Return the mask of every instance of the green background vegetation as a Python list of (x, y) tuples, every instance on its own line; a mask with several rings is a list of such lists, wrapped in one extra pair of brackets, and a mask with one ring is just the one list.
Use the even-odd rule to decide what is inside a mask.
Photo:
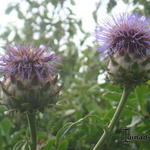
[[(84, 30), (82, 26), (82, 20), (77, 19), (75, 15), (70, 8), (71, 5), (76, 5), (73, 0), (45, 0), (41, 1), (33, 0), (21, 0), (20, 2), (11, 4), (7, 7), (6, 14), (10, 16), (13, 11), (17, 12), (18, 19), (24, 22), (24, 26), (19, 29), (12, 25), (6, 26), (5, 31), (0, 35), (2, 40), (11, 44), (32, 44), (36, 46), (45, 45), (50, 49), (54, 50), (57, 54), (62, 55), (62, 62), (60, 66), (60, 79), (64, 84), (57, 107), (47, 109), (44, 114), (40, 113), (37, 116), (38, 143), (41, 150), (91, 150), (98, 140), (103, 132), (103, 128), (107, 125), (113, 114), (121, 96), (122, 90), (119, 86), (113, 84), (107, 81), (101, 85), (97, 83), (98, 74), (99, 75), (104, 73), (103, 62), (99, 60), (95, 47), (94, 40), (89, 45), (87, 41), (91, 35)], [(104, 147), (104, 150), (148, 150), (150, 147), (150, 141), (135, 141), (128, 144), (123, 144), (122, 141), (123, 136), (121, 130), (126, 127), (130, 128), (130, 135), (150, 135), (150, 88), (148, 84), (146, 84), (135, 89), (131, 94), (119, 121), (109, 139)], [(28, 150), (29, 133), (27, 130), (27, 123), (24, 115), (17, 113), (6, 113), (7, 109), (3, 106), (0, 106), (0, 150), (14, 150)], [(150, 2), (147, 0), (125, 0), (123, 1), (128, 4), (132, 2), (135, 7), (134, 11), (143, 14), (147, 16), (150, 15)], [(97, 13), (103, 1), (100, 0), (93, 11), (93, 17), (96, 23), (100, 14)], [(116, 4), (117, 4), (115, 0), (110, 0), (107, 5), (107, 10), (109, 14)], [(25, 12), (21, 8), (22, 3), (26, 3), (28, 7)], [(32, 10), (37, 9), (41, 7), (45, 8), (43, 12), (38, 11), (36, 12)], [(78, 33), (82, 33), (82, 38), (78, 39)], [(64, 9), (66, 12), (62, 18), (61, 13)], [(13, 38), (8, 38), (13, 31), (14, 35)], [(51, 10), (48, 9), (48, 5), (52, 6)], [(53, 13), (53, 17), (50, 17), (49, 13)], [(39, 37), (34, 39), (35, 34)], [(83, 71), (78, 71), (84, 68)]]

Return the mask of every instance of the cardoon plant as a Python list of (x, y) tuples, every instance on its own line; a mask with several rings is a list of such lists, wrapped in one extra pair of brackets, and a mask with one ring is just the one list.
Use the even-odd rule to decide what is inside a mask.
[(24, 112), (27, 114), (28, 122), (29, 122), (32, 140), (32, 144), (31, 146), (32, 150), (36, 150), (37, 141), (36, 140), (36, 135), (35, 116), (37, 111), (43, 112), (44, 108), (52, 104), (56, 103), (57, 97), (61, 88), (57, 84), (57, 71), (56, 67), (58, 56), (44, 48), (38, 48), (31, 46), (7, 46), (7, 50), (5, 54), (0, 58), (1, 66), (0, 71), (3, 75), (3, 79), (1, 83), (2, 90), (3, 92), (2, 97), (4, 100), (4, 102), (8, 107), (17, 111)]
[(125, 13), (118, 16), (113, 17), (107, 22), (103, 25), (98, 25), (96, 28), (96, 39), (98, 43), (102, 45), (97, 49), (102, 57), (107, 57), (108, 61), (107, 69), (108, 73), (108, 78), (117, 84), (121, 85), (124, 89), (121, 99), (114, 115), (107, 128), (102, 136), (96, 145), (93, 150), (100, 148), (104, 143), (108, 135), (112, 130), (114, 126), (118, 120), (121, 112), (123, 108), (128, 96), (132, 89), (150, 79), (150, 35), (149, 22), (147, 18), (143, 16), (137, 15), (130, 15)]

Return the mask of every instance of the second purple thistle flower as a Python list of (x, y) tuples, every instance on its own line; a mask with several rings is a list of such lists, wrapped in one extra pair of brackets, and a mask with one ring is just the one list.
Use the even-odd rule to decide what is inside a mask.
[(149, 21), (145, 16), (135, 15), (124, 14), (126, 13), (113, 17), (108, 21), (102, 25), (98, 25), (95, 30), (96, 34), (96, 39), (98, 44), (97, 51), (101, 52), (100, 53), (100, 56), (104, 57), (109, 56), (109, 63), (107, 69), (108, 69), (109, 77), (114, 81), (122, 85), (130, 84), (137, 85), (146, 81), (150, 79), (150, 55), (149, 57), (150, 51), (150, 27), (149, 29), (150, 23)]
[(102, 43), (102, 47), (98, 47), (98, 51), (99, 51), (106, 54), (107, 53), (108, 55), (117, 52), (121, 54), (125, 52), (132, 53), (134, 53), (138, 55), (145, 55), (147, 51), (150, 51), (150, 35), (149, 20), (145, 18), (147, 17), (136, 15), (123, 14), (117, 17), (113, 17), (107, 22), (101, 26), (97, 26), (96, 31), (96, 38), (98, 42), (98, 43)]

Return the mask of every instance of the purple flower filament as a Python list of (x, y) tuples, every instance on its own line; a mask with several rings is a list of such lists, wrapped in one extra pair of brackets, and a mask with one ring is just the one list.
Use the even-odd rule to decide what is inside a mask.
[(19, 80), (23, 80), (26, 79), (30, 80), (37, 79), (41, 81), (46, 80), (44, 81), (48, 80), (51, 75), (57, 70), (55, 67), (56, 61), (58, 58), (57, 56), (46, 49), (44, 48), (38, 48), (31, 46), (9, 46), (8, 45), (7, 50), (5, 55), (1, 57), (1, 65), (0, 72), (9, 77), (14, 77)]
[(102, 44), (101, 46), (98, 46), (97, 50), (100, 52), (102, 56), (110, 55), (116, 53), (122, 54), (127, 53), (132, 53), (141, 56), (146, 55), (147, 53), (150, 49), (150, 35), (149, 22), (147, 18), (143, 16), (135, 15), (124, 14), (114, 17), (112, 17), (111, 20), (110, 20), (101, 26), (102, 25), (98, 25), (96, 28), (95, 35), (96, 33), (96, 40), (99, 45)]

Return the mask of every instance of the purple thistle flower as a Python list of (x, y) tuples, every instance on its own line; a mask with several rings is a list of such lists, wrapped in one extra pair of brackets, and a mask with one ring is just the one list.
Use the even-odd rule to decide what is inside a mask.
[(149, 20), (143, 16), (135, 15), (124, 14), (126, 13), (123, 14), (115, 17), (113, 17), (107, 22), (101, 26), (102, 25), (98, 25), (95, 30), (96, 34), (96, 39), (98, 44), (103, 46), (98, 46), (97, 51), (101, 52), (101, 56), (107, 56), (116, 53), (120, 53), (118, 54), (122, 55), (125, 53), (131, 53), (140, 56), (147, 55), (148, 51), (150, 51), (150, 37)]
[(57, 56), (53, 53), (49, 51), (45, 48), (38, 48), (31, 46), (23, 46), (19, 45), (21, 46), (7, 46), (7, 50), (5, 55), (0, 58), (0, 66), (1, 64), (0, 72), (5, 74), (4, 75), (7, 77), (14, 77), (18, 80), (22, 80), (26, 79), (31, 80), (35, 80), (37, 79), (41, 81), (45, 81), (46, 82), (50, 78), (53, 73), (57, 71), (56, 67), (55, 66), (58, 59), (58, 56)]

